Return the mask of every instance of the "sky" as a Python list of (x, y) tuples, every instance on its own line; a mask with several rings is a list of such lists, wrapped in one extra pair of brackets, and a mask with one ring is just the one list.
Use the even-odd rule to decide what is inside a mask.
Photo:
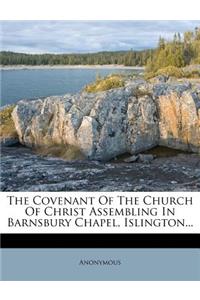
[(196, 27), (200, 27), (200, 21), (133, 21), (60, 21), (0, 21), (1, 29), (1, 50), (28, 53), (81, 53), (105, 51), (130, 50), (139, 50), (156, 47), (159, 37), (161, 36), (167, 39), (171, 39), (176, 31), (182, 33), (185, 31), (192, 30)]

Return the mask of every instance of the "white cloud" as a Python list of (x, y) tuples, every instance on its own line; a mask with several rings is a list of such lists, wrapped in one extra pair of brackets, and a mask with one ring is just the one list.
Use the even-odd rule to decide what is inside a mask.
[(174, 33), (178, 32), (182, 33), (188, 30), (193, 30), (196, 26), (200, 26), (200, 21), (1, 21), (2, 31), (2, 50), (8, 50), (17, 52), (40, 53), (48, 52), (53, 53), (89, 52), (116, 50), (127, 50), (131, 48), (136, 50), (155, 47), (160, 35), (168, 39), (172, 38)]

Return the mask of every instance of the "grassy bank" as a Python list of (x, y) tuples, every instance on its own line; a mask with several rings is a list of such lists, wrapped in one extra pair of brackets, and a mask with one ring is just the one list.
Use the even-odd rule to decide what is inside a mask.
[(171, 77), (180, 78), (186, 78), (190, 79), (195, 78), (200, 78), (200, 70), (196, 69), (190, 70), (186, 68), (180, 68), (173, 66), (167, 66), (169, 67), (162, 68), (158, 70), (155, 72), (145, 72), (144, 76), (146, 80), (151, 79), (157, 76), (163, 75)]
[(16, 105), (10, 105), (0, 111), (0, 138), (13, 138), (17, 137), (17, 134), (12, 117), (11, 115), (13, 110), (15, 106)]
[(125, 82), (124, 78), (122, 75), (114, 74), (103, 78), (99, 76), (97, 76), (96, 81), (85, 86), (84, 91), (89, 93), (93, 93), (100, 92), (108, 90), (115, 88), (123, 87)]

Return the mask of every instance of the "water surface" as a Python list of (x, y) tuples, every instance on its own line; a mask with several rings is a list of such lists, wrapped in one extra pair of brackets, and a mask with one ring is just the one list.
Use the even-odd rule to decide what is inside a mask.
[(104, 76), (113, 73), (130, 73), (141, 72), (141, 70), (115, 69), (39, 69), (7, 70), (2, 70), (1, 73), (1, 106), (8, 104), (12, 104), (21, 99), (31, 99), (40, 97), (44, 97), (54, 95), (62, 95), (68, 93), (75, 93), (81, 90), (84, 86), (90, 82), (95, 80), (97, 74)]

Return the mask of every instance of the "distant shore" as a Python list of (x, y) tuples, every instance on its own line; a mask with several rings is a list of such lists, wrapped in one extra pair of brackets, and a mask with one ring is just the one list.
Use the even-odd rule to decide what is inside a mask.
[(7, 66), (0, 65), (0, 70), (21, 70), (48, 69), (123, 69), (140, 70), (144, 70), (144, 67), (137, 66), (133, 66), (115, 65), (35, 65), (5, 65)]

